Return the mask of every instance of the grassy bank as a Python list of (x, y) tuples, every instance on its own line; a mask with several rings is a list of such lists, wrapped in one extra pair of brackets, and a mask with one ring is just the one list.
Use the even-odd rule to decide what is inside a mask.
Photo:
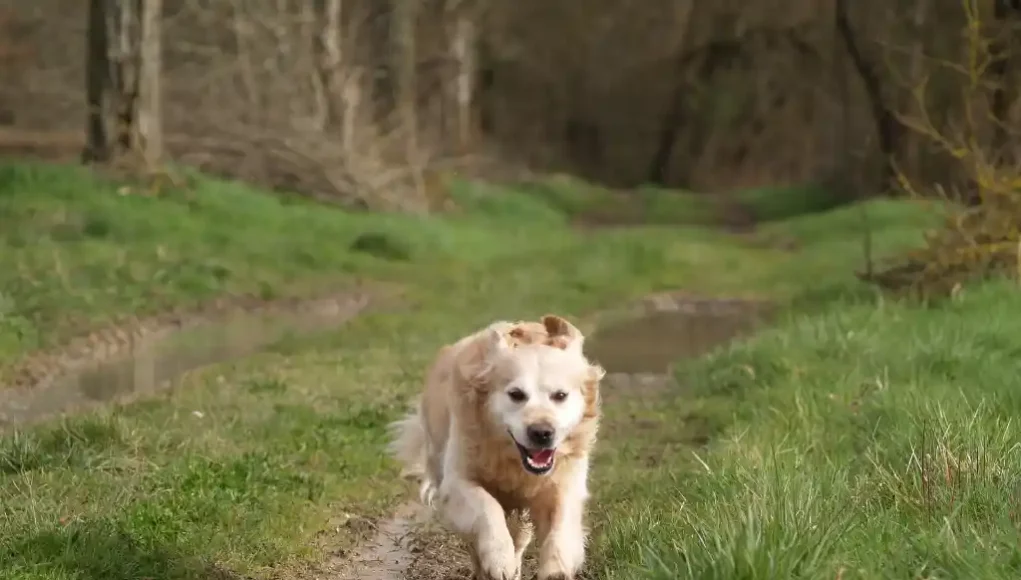
[(557, 175), (540, 180), (519, 184), (517, 190), (581, 222), (609, 224), (712, 225), (735, 225), (742, 220), (753, 220), (759, 222), (782, 220), (802, 215), (829, 210), (848, 203), (846, 199), (819, 186), (810, 184), (787, 187), (764, 187), (711, 195), (649, 187), (642, 187), (627, 191), (615, 191), (591, 185), (568, 175)]
[[(678, 377), (696, 392), (697, 401), (676, 398), (658, 402), (662, 414), (724, 415), (729, 424), (722, 435), (700, 458), (684, 448), (667, 449), (666, 468), (648, 469), (608, 482), (613, 498), (599, 548), (604, 578), (708, 579), (827, 578), (1017, 578), (1021, 567), (1018, 508), (1021, 497), (1021, 440), (1016, 421), (1021, 405), (1018, 387), (1021, 297), (1013, 283), (989, 283), (938, 309), (875, 302), (851, 304), (814, 316), (794, 319), (747, 342), (682, 367)], [(667, 437), (668, 420), (656, 436)]]
[[(148, 310), (195, 301), (222, 292), (299, 292), (356, 277), (401, 283), (406, 289), (406, 307), (367, 315), (328, 337), (289, 345), (245, 361), (190, 374), (178, 389), (147, 401), (29, 428), (0, 439), (0, 578), (206, 578), (222, 572), (260, 577), (293, 577), (322, 554), (323, 546), (343, 547), (366, 532), (365, 519), (382, 514), (407, 492), (382, 454), (386, 423), (404, 410), (437, 346), (495, 318), (532, 317), (548, 311), (580, 316), (656, 290), (685, 288), (696, 292), (758, 294), (813, 304), (849, 293), (860, 255), (858, 212), (846, 210), (771, 226), (799, 239), (799, 252), (750, 247), (706, 230), (654, 227), (593, 233), (570, 230), (564, 212), (529, 195), (486, 196), (478, 187), (462, 187), (455, 193), (465, 210), (462, 216), (429, 220), (405, 216), (366, 216), (281, 201), (231, 185), (203, 181), (190, 193), (156, 198), (112, 195), (110, 188), (76, 173), (6, 169), (0, 187), (5, 219), (19, 236), (4, 228), (3, 277), (9, 317), (28, 331), (5, 329), (3, 336), (36, 337), (7, 343), (9, 357), (32, 346), (50, 344), (75, 329), (61, 320), (81, 316), (91, 325), (136, 307)], [(648, 404), (633, 400), (610, 412), (607, 425), (630, 438), (606, 438), (606, 453), (601, 498), (618, 509), (647, 476), (650, 448), (674, 449), (669, 405), (643, 411), (662, 420), (651, 435), (626, 430), (628, 411)], [(879, 252), (914, 243), (927, 217), (911, 206), (879, 201), (871, 207)], [(632, 538), (666, 555), (654, 537), (617, 525), (604, 529), (603, 564), (612, 556), (638, 563), (637, 555), (613, 548)], [(369, 232), (382, 233), (407, 252), (404, 259), (351, 250), (352, 241)], [(29, 270), (31, 277), (10, 272), (11, 265)], [(734, 367), (718, 357), (719, 372)]]
[(197, 179), (190, 190), (165, 190), (156, 198), (142, 190), (102, 180), (83, 169), (37, 165), (0, 165), (0, 369), (28, 351), (51, 347), (75, 335), (115, 322), (128, 315), (143, 316), (176, 308), (189, 308), (223, 295), (252, 295), (267, 298), (308, 294), (351, 278), (351, 274), (374, 271), (374, 258), (348, 250), (353, 240), (364, 230), (386, 230), (395, 226), (386, 216), (354, 216), (304, 204), (292, 203), (233, 184)]

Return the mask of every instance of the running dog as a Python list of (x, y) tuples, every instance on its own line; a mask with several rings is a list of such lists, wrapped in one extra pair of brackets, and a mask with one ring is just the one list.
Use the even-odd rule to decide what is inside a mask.
[(414, 411), (393, 425), (395, 437), (390, 450), (403, 465), (403, 475), (419, 479), (421, 500), (436, 509), (448, 526), (467, 540), (477, 577), (486, 580), (518, 580), (523, 553), (535, 534), (539, 550), (538, 575), (539, 580), (572, 580), (580, 570), (585, 553), (584, 505), (588, 497), (587, 478), (600, 415), (599, 384), (605, 373), (600, 366), (589, 362), (583, 354), (584, 335), (572, 324), (557, 315), (545, 315), (540, 322), (497, 322), (442, 349), (426, 377), (424, 391)]

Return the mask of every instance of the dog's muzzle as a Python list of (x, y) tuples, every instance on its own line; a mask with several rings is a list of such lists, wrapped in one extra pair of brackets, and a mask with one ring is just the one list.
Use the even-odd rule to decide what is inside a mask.
[(545, 475), (552, 471), (555, 464), (555, 455), (556, 449), (553, 444), (555, 437), (555, 429), (548, 423), (543, 422), (530, 425), (526, 430), (529, 446), (525, 446), (520, 443), (511, 435), (520, 453), (523, 465), (526, 471), (535, 475)]

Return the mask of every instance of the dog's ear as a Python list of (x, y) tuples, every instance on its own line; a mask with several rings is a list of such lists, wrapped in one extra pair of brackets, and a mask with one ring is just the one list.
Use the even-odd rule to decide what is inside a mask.
[(581, 352), (584, 341), (584, 336), (578, 328), (562, 317), (554, 314), (546, 314), (540, 319), (551, 339), (560, 339), (564, 340), (564, 348)]
[(486, 378), (492, 367), (494, 357), (512, 348), (507, 338), (507, 333), (513, 325), (507, 322), (500, 321), (491, 324), (486, 328), (479, 332), (463, 350), (458, 358), (457, 367), (462, 376), (475, 386), (480, 386), (486, 382)]
[(588, 376), (586, 381), (584, 382), (583, 395), (585, 403), (584, 419), (592, 419), (598, 417), (600, 410), (601, 401), (600, 390), (600, 382), (606, 374), (605, 370), (601, 365), (594, 363), (590, 363), (588, 370)]
[(507, 338), (514, 332), (514, 324), (506, 322), (499, 322), (490, 325), (483, 331), (481, 339), (481, 345), (483, 349), (485, 358), (489, 359), (498, 354), (513, 348)]

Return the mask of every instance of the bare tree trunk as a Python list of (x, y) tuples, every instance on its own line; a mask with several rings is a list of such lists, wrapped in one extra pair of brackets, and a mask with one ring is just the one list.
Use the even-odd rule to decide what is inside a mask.
[(262, 122), (263, 118), (262, 94), (257, 81), (256, 62), (253, 46), (253, 26), (249, 12), (246, 8), (244, 0), (235, 0), (232, 4), (232, 27), (236, 44), (238, 72), (247, 100), (246, 106), (242, 113), (248, 122), (255, 124)]
[(456, 132), (457, 146), (463, 153), (470, 148), (473, 130), (474, 92), (477, 66), (476, 49), (476, 23), (470, 10), (462, 6), (455, 6), (453, 30), (451, 36), (451, 54), (456, 67), (454, 87), (454, 107), (456, 111)]
[(1007, 149), (1009, 145), (1010, 106), (1012, 102), (1012, 92), (1009, 78), (1014, 45), (1012, 41), (1015, 34), (1014, 25), (1017, 19), (1017, 6), (1009, 0), (994, 0), (994, 19), (998, 28), (996, 32), (997, 38), (995, 42), (991, 43), (990, 50), (993, 59), (989, 71), (994, 86), (992, 95), (991, 114), (993, 122), (992, 152), (994, 160), (1004, 163), (1008, 157)]
[(675, 75), (670, 99), (663, 114), (656, 146), (645, 177), (650, 183), (664, 185), (668, 181), (670, 160), (673, 154), (676, 138), (688, 106), (685, 97), (687, 85), (687, 73), (689, 64), (690, 34), (689, 34), (694, 12), (694, 1), (686, 5), (685, 11), (680, 19), (679, 41), (675, 50)]
[(880, 78), (872, 63), (868, 61), (860, 49), (849, 19), (847, 0), (835, 0), (835, 32), (843, 43), (846, 51), (864, 87), (875, 124), (882, 160), (881, 181), (880, 186), (884, 191), (892, 185), (895, 179), (894, 160), (901, 134), (897, 119), (884, 100)]
[(326, 130), (336, 128), (343, 120), (344, 113), (340, 105), (344, 93), (343, 80), (340, 75), (343, 58), (341, 44), (342, 0), (315, 0), (317, 17), (321, 24), (321, 29), (316, 44), (318, 81), (323, 91), (323, 109), (320, 114), (321, 129)]
[[(911, 54), (909, 80), (912, 84), (909, 94), (913, 95), (915, 91), (922, 82), (925, 71), (925, 49), (927, 36), (925, 26), (930, 7), (930, 0), (915, 0), (915, 5), (912, 17), (912, 31), (914, 43)], [(905, 159), (908, 170), (918, 175), (921, 170), (920, 166), (922, 140), (915, 136), (906, 143)], [(906, 108), (917, 113), (919, 105), (912, 99)]]
[(484, 135), (493, 133), (495, 129), (495, 100), (497, 84), (496, 67), (491, 48), (483, 39), (479, 38), (476, 43), (476, 49), (478, 77), (477, 93), (474, 97), (477, 103), (478, 115), (478, 130)]
[(349, 69), (343, 84), (342, 145), (345, 154), (349, 155), (354, 152), (356, 135), (355, 130), (361, 97), (360, 75), (356, 74), (356, 71)]
[(162, 163), (164, 155), (162, 121), (162, 55), (161, 28), (162, 0), (142, 0), (139, 27), (138, 92), (136, 115), (137, 122), (135, 147), (142, 156), (148, 169), (154, 169)]
[(399, 120), (407, 141), (409, 154), (417, 150), (417, 124), (416, 105), (417, 97), (416, 74), (417, 57), (416, 48), (416, 30), (417, 0), (394, 0), (393, 4), (392, 37), (395, 80), (394, 87), (394, 97)]
[(402, 0), (385, 1), (375, 0), (367, 3), (368, 40), (372, 55), (370, 70), (374, 71), (368, 78), (370, 96), (367, 100), (373, 110), (374, 119), (378, 122), (386, 121), (395, 111), (394, 94), (394, 81), (393, 58), (389, 58), (393, 48), (392, 40), (394, 25), (394, 5)]
[(109, 73), (107, 23), (107, 0), (90, 0), (86, 53), (86, 93), (87, 105), (86, 142), (81, 157), (83, 163), (103, 162), (107, 160), (110, 152), (106, 127), (106, 113), (104, 100), (109, 84)]
[(134, 139), (132, 135), (135, 125), (135, 115), (138, 92), (138, 18), (141, 0), (117, 0), (116, 8), (110, 16), (110, 39), (112, 46), (110, 62), (115, 91), (113, 95), (116, 125), (115, 130), (117, 155), (131, 151)]

